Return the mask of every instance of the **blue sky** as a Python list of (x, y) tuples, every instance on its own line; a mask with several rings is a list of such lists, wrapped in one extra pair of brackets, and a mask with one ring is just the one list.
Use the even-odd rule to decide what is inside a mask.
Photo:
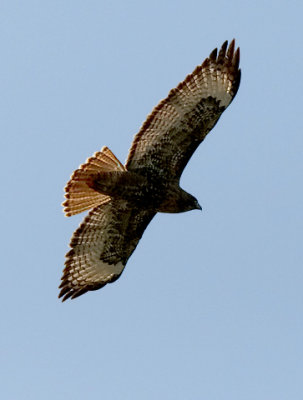
[[(2, 263), (0, 357), (1, 392), (4, 399), (139, 399), (276, 400), (303, 399), (302, 196), (302, 166), (303, 146), (302, 99), (303, 87), (302, 24), (303, 4), (298, 1), (138, 1), (10, 1), (0, 3), (0, 99)], [(124, 162), (133, 137), (152, 108), (215, 48), (234, 36), (241, 48), (242, 81), (237, 97), (191, 160), (182, 177), (181, 186), (198, 198), (204, 210), (177, 215), (158, 215), (149, 226), (120, 280), (100, 290), (63, 304), (57, 299), (59, 282), (70, 237), (82, 219), (82, 215), (67, 219), (62, 214), (63, 187), (74, 169), (105, 144)]]

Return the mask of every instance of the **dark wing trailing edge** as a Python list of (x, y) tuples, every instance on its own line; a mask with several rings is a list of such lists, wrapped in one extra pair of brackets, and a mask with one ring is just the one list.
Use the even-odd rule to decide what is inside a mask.
[(63, 297), (63, 302), (70, 297), (75, 298), (89, 291), (98, 289), (118, 279), (122, 273), (127, 261), (135, 249), (147, 226), (154, 216), (154, 212), (136, 209), (132, 205), (120, 200), (112, 200), (93, 209), (87, 216), (73, 235), (70, 243), (71, 249), (66, 256), (65, 268), (63, 272), (61, 287), (61, 291), (58, 298)]
[(158, 174), (164, 178), (171, 177), (180, 178), (183, 170), (193, 153), (208, 133), (214, 126), (223, 112), (234, 98), (239, 88), (241, 71), (239, 69), (240, 48), (235, 51), (235, 42), (233, 39), (229, 46), (227, 41), (223, 44), (218, 54), (216, 48), (208, 58), (189, 75), (176, 88), (171, 90), (167, 98), (161, 101), (148, 117), (133, 141), (126, 163), (127, 170), (146, 170), (150, 173)]

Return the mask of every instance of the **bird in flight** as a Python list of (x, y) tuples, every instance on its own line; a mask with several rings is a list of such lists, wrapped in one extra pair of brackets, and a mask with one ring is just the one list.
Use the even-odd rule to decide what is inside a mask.
[(104, 147), (92, 156), (73, 173), (65, 188), (64, 212), (66, 216), (71, 216), (87, 210), (91, 210), (73, 234), (70, 243), (71, 250), (66, 254), (65, 267), (63, 273), (59, 296), (64, 301), (69, 298), (75, 298), (89, 291), (96, 290), (116, 280), (120, 277), (129, 258), (135, 249), (146, 228), (157, 212), (178, 213), (202, 208), (196, 198), (182, 189), (179, 185), (182, 172), (194, 152), (217, 122), (223, 112), (230, 104), (238, 91), (241, 72), (239, 68), (240, 52), (233, 39), (230, 44), (226, 40), (219, 51), (213, 50), (208, 58), (170, 92), (152, 111), (133, 140), (125, 165), (120, 162), (108, 148)]

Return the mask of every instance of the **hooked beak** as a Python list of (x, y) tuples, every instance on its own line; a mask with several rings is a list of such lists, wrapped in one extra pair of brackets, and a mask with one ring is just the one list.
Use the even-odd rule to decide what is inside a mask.
[(197, 200), (196, 203), (196, 209), (201, 210), (202, 212), (202, 208), (198, 202)]

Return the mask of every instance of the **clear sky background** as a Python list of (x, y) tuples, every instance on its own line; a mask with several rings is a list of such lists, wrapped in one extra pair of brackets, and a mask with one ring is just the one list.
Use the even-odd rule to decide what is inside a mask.
[[(0, 97), (1, 205), (1, 295), (0, 364), (1, 398), (10, 400), (117, 399), (298, 400), (303, 398), (303, 356), (302, 189), (303, 125), (302, 121), (303, 65), (302, 1), (193, 1), (54, 1), (2, 1), (0, 5)], [(84, 215), (67, 219), (62, 214), (63, 188), (73, 170), (105, 144), (124, 162), (133, 137), (152, 108), (208, 55), (213, 48), (235, 37), (241, 48), (242, 81), (237, 97), (190, 161), (182, 177), (181, 186), (198, 198), (203, 210), (178, 215), (158, 214), (149, 226), (120, 279), (100, 290), (62, 304), (56, 297), (70, 237)]]

